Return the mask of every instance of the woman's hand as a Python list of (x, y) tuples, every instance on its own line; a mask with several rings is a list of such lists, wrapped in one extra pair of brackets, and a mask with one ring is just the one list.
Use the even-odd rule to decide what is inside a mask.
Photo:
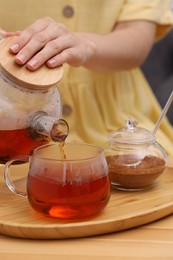
[(110, 32), (106, 34), (99, 35), (95, 33), (85, 32), (70, 32), (63, 24), (55, 22), (52, 18), (46, 17), (36, 21), (36, 22), (24, 30), (15, 41), (12, 45), (10, 49), (12, 53), (16, 54), (15, 59), (16, 63), (21, 65), (26, 64), (26, 67), (30, 70), (35, 70), (45, 63), (46, 63), (48, 67), (56, 67), (62, 64), (67, 63), (72, 66), (77, 67), (82, 66), (93, 71), (104, 72), (113, 72), (121, 70), (129, 70), (140, 66), (144, 61), (152, 47), (154, 41), (156, 30), (156, 24), (145, 21), (136, 21), (120, 23), (116, 24), (114, 29)]
[(67, 28), (62, 24), (55, 22), (52, 18), (47, 17), (38, 20), (33, 24), (25, 29), (15, 41), (10, 48), (10, 51), (16, 55), (15, 60), (17, 64), (22, 65), (26, 63), (27, 68), (31, 70), (35, 70), (45, 63), (50, 67), (56, 67), (64, 63), (68, 63), (69, 65), (77, 67), (79, 66), (83, 66), (88, 58), (94, 51), (95, 47), (92, 41), (88, 40), (84, 37), (80, 36), (80, 34), (69, 32)]

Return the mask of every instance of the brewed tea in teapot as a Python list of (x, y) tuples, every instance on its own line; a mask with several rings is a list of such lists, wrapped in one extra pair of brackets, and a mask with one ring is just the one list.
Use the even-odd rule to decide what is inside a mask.
[(62, 66), (54, 69), (49, 69), (44, 64), (41, 68), (34, 72), (30, 71), (24, 66), (17, 65), (14, 61), (14, 55), (9, 52), (9, 47), (14, 39), (14, 37), (10, 37), (0, 41), (0, 123), (0, 163), (5, 163), (9, 160), (19, 155), (30, 155), (35, 148), (45, 144), (52, 140), (57, 142), (62, 141), (66, 138), (68, 131), (68, 125), (64, 120), (60, 119), (62, 107), (60, 94), (57, 85), (63, 74), (63, 70)]

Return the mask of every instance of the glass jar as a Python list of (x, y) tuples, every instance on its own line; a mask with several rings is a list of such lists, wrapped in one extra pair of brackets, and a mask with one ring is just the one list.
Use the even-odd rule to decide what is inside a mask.
[(1, 40), (0, 45), (0, 163), (5, 163), (9, 160), (19, 155), (30, 155), (35, 148), (51, 141), (62, 141), (67, 137), (68, 131), (68, 125), (64, 120), (60, 119), (62, 108), (61, 97), (57, 85), (63, 74), (63, 70), (62, 67), (55, 69), (49, 69), (45, 66), (42, 66), (38, 71), (34, 72), (27, 70), (25, 66), (20, 66), (14, 63), (14, 55), (9, 52), (9, 46), (14, 37)]
[(138, 122), (135, 118), (131, 117), (126, 120), (126, 127), (112, 133), (108, 137), (109, 141), (104, 148), (106, 157), (108, 164), (112, 187), (117, 189), (126, 190), (140, 190), (152, 186), (157, 178), (164, 172), (166, 166), (167, 156), (165, 151), (162, 146), (158, 143), (152, 133), (147, 130), (143, 128), (137, 127)]

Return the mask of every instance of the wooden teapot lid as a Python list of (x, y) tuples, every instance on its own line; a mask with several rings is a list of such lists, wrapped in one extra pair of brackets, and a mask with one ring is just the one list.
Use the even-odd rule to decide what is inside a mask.
[(9, 37), (0, 41), (0, 68), (6, 75), (8, 77), (13, 81), (27, 88), (34, 89), (48, 89), (53, 86), (54, 86), (59, 82), (63, 75), (63, 66), (60, 66), (56, 68), (49, 68), (45, 65), (43, 65), (38, 69), (35, 71), (31, 71), (27, 69), (25, 65), (20, 65), (16, 64), (15, 60), (15, 55), (10, 52), (9, 49), (12, 43), (13, 40), (14, 42), (15, 37)]

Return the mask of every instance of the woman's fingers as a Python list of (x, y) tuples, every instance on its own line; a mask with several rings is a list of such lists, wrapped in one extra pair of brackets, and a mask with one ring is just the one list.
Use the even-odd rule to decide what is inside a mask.
[(44, 20), (43, 18), (42, 24), (40, 21), (36, 23), (29, 27), (24, 31), (21, 34), (15, 41), (10, 48), (10, 51), (16, 55), (15, 59), (17, 64), (23, 65), (29, 61), (28, 68), (31, 69), (35, 69), (37, 68), (49, 59), (58, 54), (62, 50), (69, 47), (70, 38), (70, 34), (67, 29), (63, 24), (56, 23), (52, 19)]
[(31, 41), (35, 35), (40, 34), (50, 25), (48, 24), (55, 23), (52, 19), (48, 17), (44, 17), (46, 18), (40, 19), (35, 22), (30, 26), (25, 29), (25, 30), (21, 32), (20, 36), (16, 39), (15, 40), (10, 47), (10, 51), (15, 54), (16, 54), (29, 43), (30, 39)]
[[(58, 66), (62, 64), (57, 61), (58, 57), (62, 51), (63, 52), (66, 48), (67, 49), (71, 47), (71, 43), (72, 42), (68, 41), (68, 35), (64, 34), (66, 35), (61, 36), (54, 40), (50, 41), (38, 52), (27, 62), (27, 68), (31, 70), (34, 70), (41, 66), (42, 64), (46, 63), (49, 59), (54, 60), (49, 63), (49, 67), (54, 67)], [(53, 61), (57, 60), (56, 61), (56, 62)], [(16, 57), (17, 58), (18, 54)], [(55, 57), (56, 55), (56, 59)]]

